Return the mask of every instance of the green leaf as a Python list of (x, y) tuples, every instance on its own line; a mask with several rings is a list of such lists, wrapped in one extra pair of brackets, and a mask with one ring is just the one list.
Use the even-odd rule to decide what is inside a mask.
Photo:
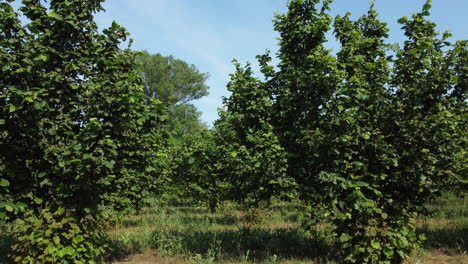
[(42, 204), (43, 202), (44, 201), (40, 198), (36, 197), (35, 196), (34, 201), (36, 204)]
[(84, 236), (80, 236), (78, 235), (73, 237), (72, 242), (76, 245), (80, 243), (85, 240), (83, 237)]
[(365, 133), (364, 134), (363, 132), (362, 137), (367, 140), (370, 139), (371, 133), (367, 132)]
[(423, 6), (423, 10), (426, 11), (430, 10), (432, 7), (433, 6), (429, 3), (425, 3)]
[(381, 247), (381, 246), (380, 242), (376, 241), (371, 241), (371, 247), (374, 249), (380, 249)]
[(60, 240), (59, 236), (54, 236), (53, 238), (53, 242), (58, 245), (59, 243), (60, 245)]
[(47, 105), (48, 104), (44, 101), (40, 101), (42, 102), (35, 102), (34, 105), (35, 109), (39, 109), (37, 110), (45, 108)]
[(1, 178), (0, 179), (0, 187), (8, 187), (10, 184), (8, 180)]
[(69, 63), (65, 66), (65, 69), (68, 71), (74, 71), (78, 70), (78, 66), (75, 63), (71, 62)]
[(61, 207), (59, 207), (55, 213), (55, 215), (61, 215), (65, 212), (65, 208)]
[(365, 182), (359, 181), (355, 181), (357, 182), (352, 182), (349, 186), (353, 188), (354, 187), (364, 187), (369, 186), (369, 184)]
[(349, 241), (352, 237), (349, 235), (345, 233), (342, 233), (339, 239), (340, 239), (341, 242), (345, 242)]
[(114, 168), (115, 162), (114, 160), (109, 161), (105, 160), (107, 161), (103, 161), (103, 163), (107, 168), (112, 169)]
[(384, 251), (384, 254), (388, 257), (392, 257), (394, 254), (394, 250), (389, 248), (384, 248), (383, 253)]
[(358, 78), (356, 76), (352, 76), (349, 80), (350, 83), (354, 83), (358, 82)]
[(40, 55), (35, 58), (34, 57), (34, 61), (41, 61), (46, 62), (48, 59), (47, 55), (42, 54)]
[(408, 21), (408, 17), (406, 16), (403, 17), (397, 20), (399, 21), (396, 21), (400, 24), (403, 24), (407, 22)]
[(48, 13), (48, 16), (55, 19), (61, 19), (61, 16), (54, 11), (52, 11)]
[(66, 255), (71, 255), (75, 254), (75, 249), (74, 249), (70, 246), (67, 247), (62, 249), (58, 252), (59, 257), (62, 257)]
[(11, 112), (13, 112), (17, 109), (16, 106), (12, 105), (10, 105), (9, 110)]
[(10, 212), (13, 212), (14, 208), (10, 205), (6, 204), (8, 205), (5, 205), (5, 209)]
[(0, 119), (0, 125), (4, 125), (6, 123), (5, 119)]
[(109, 217), (109, 213), (105, 211), (101, 211), (100, 213), (102, 217), (107, 218)]

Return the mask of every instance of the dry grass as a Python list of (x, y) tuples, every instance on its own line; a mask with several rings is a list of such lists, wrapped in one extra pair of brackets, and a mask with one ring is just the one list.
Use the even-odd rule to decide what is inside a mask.
[(158, 255), (156, 251), (149, 250), (145, 250), (144, 252), (136, 254), (130, 256), (126, 259), (121, 261), (113, 262), (113, 264), (155, 264), (176, 263), (188, 263), (186, 259), (179, 257), (162, 257)]
[(449, 252), (448, 252), (441, 250), (431, 250), (433, 251), (426, 252), (422, 255), (416, 256), (411, 257), (406, 263), (411, 264), (468, 264), (468, 255), (464, 254), (460, 255), (453, 255)]
[[(157, 251), (145, 250), (143, 253), (135, 254), (128, 257), (128, 259), (121, 261), (111, 263), (114, 264), (167, 264), (171, 263), (178, 264), (191, 264), (198, 263), (193, 259), (189, 259), (182, 257), (162, 257), (158, 255)], [(427, 252), (422, 256), (414, 256), (405, 262), (407, 264), (468, 264), (468, 255), (461, 255), (453, 256), (446, 252), (438, 250), (433, 250), (435, 251)], [(283, 264), (319, 264), (311, 260), (282, 260), (273, 263)], [(237, 260), (228, 260), (228, 259), (215, 262), (221, 264), (248, 264), (253, 262)], [(257, 263), (272, 263), (271, 261), (265, 261), (263, 262), (254, 262)]]

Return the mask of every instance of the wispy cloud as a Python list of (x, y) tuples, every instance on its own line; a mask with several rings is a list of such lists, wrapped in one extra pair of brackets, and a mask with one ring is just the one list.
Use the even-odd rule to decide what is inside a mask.
[(175, 0), (140, 0), (137, 5), (132, 1), (122, 1), (126, 8), (131, 9), (132, 13), (139, 14), (147, 20), (149, 26), (158, 28), (165, 36), (169, 40), (176, 45), (178, 49), (184, 50), (185, 52), (197, 57), (212, 66), (211, 68), (216, 70), (219, 75), (227, 76), (232, 70), (232, 66), (222, 55), (223, 48), (226, 44), (219, 34), (212, 29), (214, 28), (202, 23), (200, 18), (190, 10), (181, 1)]

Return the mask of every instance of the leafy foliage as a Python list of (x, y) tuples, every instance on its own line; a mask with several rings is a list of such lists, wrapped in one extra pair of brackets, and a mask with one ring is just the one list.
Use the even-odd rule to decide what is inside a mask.
[(60, 207), (57, 211), (52, 212), (48, 209), (41, 210), (39, 215), (27, 215), (25, 219), (19, 221), (14, 227), (13, 234), (16, 234), (18, 241), (12, 248), (15, 256), (13, 260), (17, 263), (99, 263), (100, 257), (107, 249), (107, 245), (103, 242), (105, 238), (105, 232), (101, 229), (102, 225), (101, 220), (92, 215), (88, 215), (81, 218), (77, 218), (75, 212)]
[[(271, 130), (287, 153), (288, 174), (295, 179), (301, 198), (309, 204), (308, 210), (313, 220), (324, 219), (331, 222), (339, 239), (338, 248), (342, 249), (341, 261), (352, 263), (401, 263), (418, 244), (420, 238), (415, 235), (415, 215), (425, 212), (423, 205), (433, 199), (445, 189), (466, 188), (466, 130), (467, 126), (466, 77), (467, 41), (460, 41), (453, 45), (448, 40), (451, 34), (445, 33), (440, 38), (433, 23), (426, 20), (430, 9), (430, 0), (425, 4), (422, 11), (409, 18), (401, 19), (407, 40), (402, 47), (385, 44), (388, 30), (385, 23), (380, 22), (372, 5), (367, 14), (353, 22), (349, 14), (332, 18), (328, 13), (330, 1), (308, 0), (296, 0), (289, 3), (289, 11), (275, 19), (275, 28), (280, 34), (278, 71), (267, 63), (271, 60), (268, 54), (258, 57), (265, 82), (253, 79), (249, 69), (244, 72), (238, 69), (229, 87), (233, 90), (232, 101), (227, 101), (227, 110), (234, 137), (226, 142), (247, 146), (251, 149), (262, 145), (255, 141), (247, 143), (255, 131), (255, 124), (262, 124), (264, 115), (253, 115), (258, 122), (252, 122), (249, 114), (265, 106), (258, 98), (269, 98), (273, 105), (266, 108), (273, 111), (268, 123), (275, 125)], [(335, 55), (323, 45), (332, 25), (342, 48)], [(253, 170), (256, 165), (247, 163), (251, 157), (240, 157), (239, 164), (246, 165), (236, 169), (234, 173)], [(260, 87), (266, 94), (261, 97), (251, 93), (246, 97), (242, 92), (258, 91), (251, 87)], [(240, 179), (246, 182), (264, 174), (256, 172)]]
[(248, 64), (244, 69), (239, 63), (235, 63), (237, 71), (231, 75), (231, 79), (227, 89), (233, 93), (229, 97), (224, 99), (225, 110), (220, 110), (220, 118), (215, 125), (218, 137), (218, 145), (225, 149), (224, 162), (229, 168), (225, 179), (230, 185), (230, 191), (233, 195), (232, 199), (243, 203), (248, 206), (258, 207), (262, 201), (269, 203), (272, 197), (287, 194), (287, 190), (290, 190), (293, 184), (286, 174), (286, 155), (279, 143), (279, 138), (275, 135), (271, 117), (272, 100), (268, 89), (257, 79), (253, 75), (252, 69)]
[(206, 204), (210, 208), (211, 212), (215, 212), (220, 202), (227, 199), (226, 193), (228, 185), (224, 179), (224, 175), (228, 174), (227, 167), (223, 162), (223, 149), (217, 146), (215, 140), (215, 132), (211, 130), (206, 129), (199, 132), (186, 135), (184, 139), (184, 143), (178, 147), (175, 162), (175, 166), (172, 179), (174, 181), (173, 185), (182, 196), (193, 198), (202, 203)]
[[(93, 14), (102, 9), (100, 0), (88, 1), (63, 0), (52, 1), (46, 6), (41, 1), (27, 0), (19, 10), (29, 22), (23, 26), (18, 17), (18, 13), (5, 1), (0, 2), (0, 59), (2, 67), (0, 73), (0, 215), (25, 228), (16, 228), (18, 241), (16, 248), (22, 262), (29, 263), (29, 259), (37, 259), (36, 263), (51, 263), (58, 259), (62, 263), (73, 260), (80, 260), (87, 263), (101, 254), (99, 218), (103, 206), (111, 206), (120, 209), (130, 206), (141, 206), (145, 194), (156, 188), (159, 171), (156, 153), (163, 139), (158, 129), (164, 108), (159, 102), (146, 99), (140, 77), (133, 60), (133, 51), (119, 49), (121, 42), (126, 40), (128, 33), (115, 22), (100, 35), (93, 20)], [(60, 238), (60, 243), (55, 243), (56, 232), (75, 233), (89, 236), (87, 245), (76, 244), (71, 237)], [(49, 246), (53, 246), (58, 250), (43, 252)], [(25, 222), (15, 221), (24, 217)]]
[[(192, 101), (208, 95), (208, 87), (205, 82), (209, 76), (204, 73), (200, 73), (196, 67), (174, 57), (157, 54), (152, 55), (145, 51), (136, 53), (136, 60), (141, 66), (141, 74), (143, 78), (144, 90), (148, 98), (155, 98), (161, 101), (167, 108), (167, 117), (164, 124), (164, 128), (168, 133), (169, 138), (168, 153), (168, 160), (176, 162), (182, 160), (177, 155), (188, 155), (191, 153), (180, 153), (187, 150), (184, 146), (192, 144), (192, 139), (203, 135), (207, 127), (200, 119), (201, 113), (196, 106), (190, 103)], [(197, 175), (188, 175), (185, 171), (176, 173), (182, 173), (187, 180), (194, 179), (196, 183)], [(185, 188), (182, 186), (177, 186), (177, 182), (173, 181), (174, 184), (170, 184), (169, 188)], [(176, 177), (180, 177), (180, 175), (172, 174)]]
[(207, 125), (201, 121), (201, 117), (202, 113), (199, 111), (195, 105), (188, 103), (182, 104), (171, 107), (168, 112), (168, 116), (167, 120), (165, 124), (167, 130), (172, 138), (182, 143), (188, 137), (190, 137), (190, 134), (198, 134), (207, 129)]
[(189, 65), (184, 61), (176, 59), (172, 56), (164, 56), (160, 54), (156, 54), (152, 55), (145, 51), (137, 55), (137, 60), (141, 62), (143, 66), (142, 70), (145, 87), (145, 92), (148, 96), (157, 98), (167, 106), (180, 105), (202, 97), (208, 95), (208, 87), (205, 83), (209, 75), (205, 73), (200, 73), (194, 65)]

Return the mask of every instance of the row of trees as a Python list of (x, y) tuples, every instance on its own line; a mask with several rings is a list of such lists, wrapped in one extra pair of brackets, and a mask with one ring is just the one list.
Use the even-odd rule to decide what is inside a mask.
[[(330, 1), (310, 0), (289, 1), (287, 13), (276, 17), (274, 24), (280, 35), (277, 67), (271, 65), (271, 54), (257, 56), (263, 78), (256, 77), (250, 65), (237, 64), (228, 86), (231, 96), (224, 99), (224, 106), (211, 131), (199, 121), (200, 114), (190, 102), (207, 94), (206, 74), (178, 59), (119, 48), (128, 37), (127, 31), (116, 23), (99, 34), (92, 15), (101, 9), (102, 0), (55, 0), (46, 5), (38, 0), (24, 0), (20, 10), (24, 16), (23, 22), (7, 0), (0, 2), (0, 175), (0, 219), (13, 225), (15, 262), (24, 263), (95, 263), (101, 259), (107, 248), (103, 226), (110, 211), (140, 210), (147, 199), (167, 190), (204, 202), (213, 212), (223, 200), (234, 200), (248, 207), (268, 206), (273, 197), (284, 199), (295, 197), (304, 202), (311, 226), (317, 221), (328, 221), (335, 229), (341, 262), (362, 263), (401, 263), (417, 244), (414, 221), (416, 215), (424, 212), (424, 205), (445, 190), (466, 190), (467, 108), (468, 41), (449, 42), (450, 33), (437, 34), (434, 23), (427, 20), (431, 2), (426, 3), (420, 13), (400, 20), (407, 39), (402, 46), (387, 44), (388, 30), (372, 6), (367, 14), (354, 21), (349, 14), (333, 18), (328, 14)], [(336, 54), (325, 48), (326, 37), (332, 28), (342, 47)]]
[(1, 1), (0, 6), (0, 46), (1, 74), (0, 89), (1, 120), (0, 175), (2, 186), (0, 193), (1, 218), (14, 221), (13, 230), (16, 242), (13, 248), (16, 263), (94, 263), (105, 250), (104, 235), (102, 229), (103, 205), (118, 209), (140, 203), (141, 196), (155, 188), (153, 171), (157, 170), (157, 152), (160, 147), (162, 134), (157, 128), (163, 115), (163, 105), (153, 100), (141, 104), (145, 99), (139, 84), (139, 73), (136, 69), (132, 52), (120, 49), (119, 45), (127, 36), (125, 29), (115, 23), (101, 34), (93, 20), (93, 14), (101, 9), (101, 1), (51, 1), (47, 8), (39, 1), (24, 1), (20, 10), (30, 23), (22, 24), (17, 14), (7, 1)]
[[(11, 258), (18, 263), (97, 263), (107, 250), (104, 228), (110, 212), (138, 210), (144, 206), (146, 199), (160, 192), (169, 168), (169, 140), (180, 142), (185, 134), (207, 128), (198, 119), (200, 114), (189, 102), (207, 94), (207, 87), (204, 83), (208, 76), (199, 72), (195, 67), (173, 58), (119, 48), (127, 41), (128, 31), (115, 22), (100, 34), (92, 16), (102, 9), (102, 0), (58, 0), (47, 3), (37, 0), (24, 0), (18, 11), (13, 8), (9, 1), (0, 1), (0, 130), (0, 221), (9, 223), (14, 239)], [(193, 113), (187, 118), (186, 112)]]
[[(232, 94), (224, 100), (224, 107), (206, 144), (198, 144), (185, 158), (178, 175), (190, 180), (184, 187), (209, 201), (212, 207), (216, 199), (234, 200), (253, 207), (268, 204), (272, 197), (284, 197), (296, 195), (305, 203), (312, 225), (318, 221), (326, 221), (334, 226), (341, 262), (358, 263), (401, 263), (423, 238), (416, 235), (415, 216), (426, 213), (423, 206), (446, 190), (466, 190), (467, 184), (467, 82), (468, 41), (449, 42), (450, 33), (438, 34), (435, 23), (426, 20), (431, 6), (428, 0), (421, 12), (399, 20), (406, 38), (402, 46), (386, 44), (389, 29), (379, 20), (372, 4), (367, 14), (353, 21), (348, 14), (334, 18), (329, 15), (330, 1), (308, 0), (295, 0), (289, 2), (287, 14), (276, 16), (274, 24), (280, 36), (277, 68), (270, 64), (272, 58), (268, 53), (257, 57), (264, 79), (256, 78), (249, 64), (243, 67), (235, 61), (236, 69), (227, 88)], [(336, 54), (325, 47), (326, 37), (331, 30), (341, 45)]]

